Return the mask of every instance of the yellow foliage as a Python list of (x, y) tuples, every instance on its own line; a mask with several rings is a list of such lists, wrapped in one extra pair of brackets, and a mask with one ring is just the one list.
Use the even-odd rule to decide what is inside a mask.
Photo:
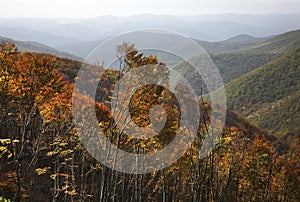
[(70, 195), (76, 195), (77, 194), (76, 190), (70, 190), (72, 191), (65, 190), (65, 192), (63, 193)]
[(11, 139), (0, 139), (0, 143), (3, 145), (9, 145), (11, 143)]
[(39, 168), (35, 169), (35, 170), (37, 174), (38, 175), (42, 175), (46, 173), (50, 168), (51, 170), (51, 167), (45, 167), (43, 168)]

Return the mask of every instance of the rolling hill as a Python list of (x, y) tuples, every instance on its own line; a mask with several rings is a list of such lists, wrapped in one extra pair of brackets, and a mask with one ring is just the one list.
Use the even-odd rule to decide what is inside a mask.
[(39, 43), (46, 44), (46, 45), (54, 47), (62, 44), (66, 44), (80, 42), (82, 41), (79, 39), (75, 39), (70, 37), (66, 37), (50, 33), (46, 31), (41, 30), (41, 31), (34, 29), (29, 28), (31, 27), (11, 27), (1, 26), (1, 22), (0, 25), (0, 35), (3, 36), (23, 41), (35, 41)]
[(14, 43), (18, 49), (19, 50), (22, 52), (26, 51), (30, 52), (45, 53), (58, 56), (58, 57), (69, 58), (67, 59), (77, 60), (81, 61), (83, 59), (79, 57), (68, 53), (63, 51), (58, 50), (46, 45), (31, 41), (21, 41), (15, 40), (5, 37), (0, 36), (0, 41)]
[[(197, 42), (202, 48), (210, 54), (223, 53), (230, 53), (235, 52), (249, 48), (250, 48), (256, 45), (260, 42), (262, 42), (270, 38), (270, 37), (261, 38), (257, 38), (249, 35), (238, 35), (236, 36), (228, 39), (224, 41), (216, 42), (212, 42), (200, 40), (193, 38), (193, 40)], [(85, 57), (95, 48), (103, 41), (106, 39), (101, 39), (103, 40), (87, 41), (70, 44), (65, 44), (58, 46), (56, 46), (57, 49), (69, 52), (81, 57)]]
[(244, 42), (255, 42), (255, 43), (259, 42), (264, 41), (269, 38), (271, 37), (261, 38), (253, 37), (253, 36), (246, 34), (241, 34), (236, 36), (235, 36), (228, 39), (223, 42), (227, 43), (225, 42), (229, 43)]
[(271, 38), (271, 37), (258, 38), (245, 34), (240, 34), (242, 35), (237, 35), (228, 39), (224, 40), (225, 41), (213, 42), (203, 41), (195, 39), (194, 40), (201, 46), (210, 54), (225, 53), (230, 53), (237, 52), (243, 50), (248, 49), (255, 46), (260, 43), (265, 41)]
[(299, 124), (300, 120), (300, 104), (299, 100), (300, 94), (300, 47), (290, 52), (285, 54), (273, 61), (246, 74), (232, 81), (225, 86), (228, 100), (228, 105), (230, 108), (246, 117), (254, 123), (273, 132), (284, 134), (290, 133), (299, 134), (300, 130)]
[(291, 50), (292, 50), (300, 46), (300, 30), (296, 30), (294, 31), (288, 32), (271, 38), (271, 39), (262, 42), (256, 45), (251, 47), (246, 50), (249, 53), (257, 54), (266, 53), (277, 54), (279, 55)]

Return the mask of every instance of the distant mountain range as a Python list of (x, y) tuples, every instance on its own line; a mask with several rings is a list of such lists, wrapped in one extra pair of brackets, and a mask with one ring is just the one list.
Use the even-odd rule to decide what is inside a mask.
[[(86, 47), (90, 45), (92, 41), (98, 42), (108, 37), (112, 37), (127, 31), (146, 28), (157, 28), (173, 30), (195, 39), (207, 41), (222, 41), (240, 34), (247, 34), (232, 39), (226, 42), (238, 42), (242, 41), (253, 42), (253, 38), (247, 35), (255, 36), (259, 38), (273, 35), (277, 35), (282, 33), (300, 28), (300, 15), (259, 15), (225, 14), (211, 15), (185, 16), (155, 15), (145, 14), (125, 17), (101, 16), (96, 18), (78, 19), (60, 19), (38, 18), (0, 18), (0, 35), (18, 40), (34, 41), (64, 50), (77, 53), (73, 47), (77, 47), (77, 44), (87, 43)], [(84, 54), (77, 54), (81, 56)]]
[[(223, 41), (217, 42), (210, 42), (201, 40), (193, 39), (194, 40), (200, 45), (209, 53), (230, 52), (236, 51), (254, 46), (255, 45), (259, 42), (260, 42), (264, 41), (272, 37), (257, 38), (249, 35), (241, 34), (243, 35), (238, 35)], [(70, 44), (66, 44), (59, 46), (57, 46), (57, 49), (63, 50), (74, 54), (84, 58), (94, 49), (106, 39), (102, 40), (90, 41)]]

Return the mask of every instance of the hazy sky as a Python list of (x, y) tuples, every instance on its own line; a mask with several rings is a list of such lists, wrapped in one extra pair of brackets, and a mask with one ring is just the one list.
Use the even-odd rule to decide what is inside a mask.
[(259, 14), (279, 13), (286, 14), (291, 13), (296, 14), (300, 14), (300, 0), (0, 0), (0, 17), (65, 17), (69, 18), (92, 17), (106, 15), (125, 16), (144, 13), (160, 14), (183, 15), (214, 14), (217, 13), (236, 13)]

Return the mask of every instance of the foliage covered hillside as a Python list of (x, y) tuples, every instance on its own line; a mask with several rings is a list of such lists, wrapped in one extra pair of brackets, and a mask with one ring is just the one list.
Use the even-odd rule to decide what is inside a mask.
[(221, 75), (224, 81), (224, 83), (227, 83), (263, 65), (273, 60), (276, 56), (272, 54), (250, 54), (246, 52), (244, 53), (222, 53), (211, 55), (211, 57), (215, 64), (218, 68)]
[[(13, 201), (162, 201), (300, 201), (299, 187), (300, 157), (300, 138), (296, 137), (289, 147), (283, 139), (272, 136), (248, 123), (232, 112), (228, 113), (227, 125), (224, 129), (219, 142), (212, 152), (208, 152), (205, 158), (201, 160), (199, 150), (204, 139), (210, 136), (206, 132), (210, 126), (210, 108), (208, 104), (199, 101), (199, 107), (201, 111), (200, 123), (197, 136), (190, 149), (175, 163), (166, 169), (146, 174), (133, 175), (114, 171), (102, 165), (93, 158), (82, 145), (73, 121), (72, 110), (72, 100), (74, 85), (63, 77), (56, 69), (63, 70), (57, 66), (57, 58), (53, 56), (18, 52), (12, 44), (0, 43), (0, 199), (9, 199)], [(122, 132), (115, 124), (115, 120), (111, 118), (111, 108), (102, 102), (95, 102), (88, 96), (80, 96), (75, 88), (75, 96), (79, 96), (79, 103), (87, 103), (95, 105), (96, 113), (99, 123), (105, 137), (125, 150), (140, 153), (148, 149), (159, 149), (166, 144), (178, 130), (176, 126), (178, 111), (174, 97), (165, 88), (146, 86), (137, 91), (130, 104), (133, 118), (138, 124), (149, 124), (149, 105), (158, 104), (161, 98), (168, 98), (164, 105), (169, 113), (166, 127), (161, 134), (145, 141), (138, 142)], [(113, 91), (114, 79), (119, 79), (129, 69), (145, 63), (155, 64), (157, 68), (163, 68), (164, 64), (159, 62), (155, 56), (146, 57), (134, 50), (130, 53), (126, 52), (125, 67), (121, 72), (109, 71), (100, 83), (98, 96), (105, 97)], [(88, 115), (84, 104), (82, 109), (83, 115), (82, 119), (87, 121), (82, 127), (89, 127), (89, 121), (84, 117)], [(74, 71), (78, 68), (76, 62), (67, 60), (63, 63), (63, 59), (59, 59), (62, 65), (67, 65), (75, 64)], [(146, 102), (143, 98), (145, 94), (149, 97), (150, 103)], [(103, 67), (90, 65), (90, 69)], [(100, 138), (91, 139), (96, 143)], [(70, 80), (73, 81), (73, 75), (69, 75)], [(101, 90), (105, 90), (106, 94), (101, 94)]]
[(300, 104), (299, 100), (300, 80), (300, 47), (267, 64), (231, 82), (226, 86), (226, 90), (228, 98), (228, 103), (231, 109), (235, 110), (245, 116), (251, 121), (268, 130), (282, 134), (293, 133), (300, 134), (299, 126), (300, 116)]

